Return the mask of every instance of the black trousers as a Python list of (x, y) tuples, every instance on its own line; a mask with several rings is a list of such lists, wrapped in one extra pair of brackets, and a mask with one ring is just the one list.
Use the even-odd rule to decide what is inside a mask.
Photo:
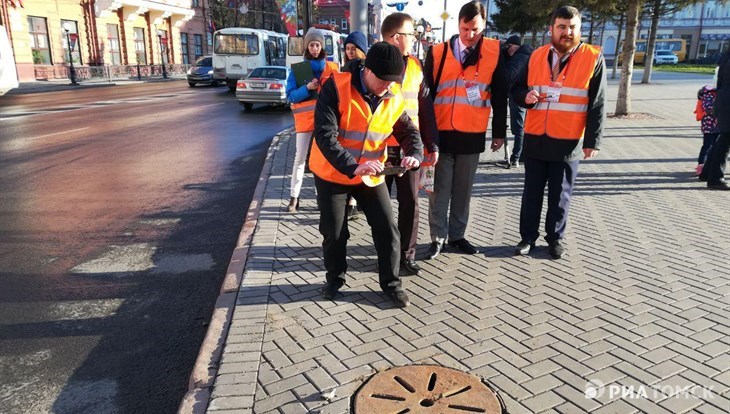
[(708, 155), (708, 158), (703, 169), (703, 175), (707, 169), (707, 175), (706, 175), (708, 184), (717, 184), (725, 181), (725, 172), (728, 155), (730, 147), (730, 132), (721, 132)]
[(400, 256), (399, 250), (400, 237), (392, 212), (392, 207), (386, 185), (382, 185), (372, 188), (365, 185), (340, 185), (323, 180), (315, 176), (315, 185), (317, 189), (317, 201), (320, 212), (319, 230), (323, 237), (323, 255), (327, 282), (342, 286), (345, 282), (345, 276), (347, 269), (347, 241), (350, 237), (346, 208), (348, 195), (352, 195), (365, 215), (372, 230), (372, 235), (378, 258), (379, 283), (382, 290), (388, 292), (402, 289), (399, 276)]
[(545, 226), (546, 235), (545, 240), (549, 243), (562, 239), (565, 232), (571, 197), (578, 170), (579, 161), (545, 161), (524, 156), (525, 180), (521, 205), (520, 222), (520, 233), (523, 241), (534, 243), (539, 236), (539, 227), (546, 183), (548, 188), (548, 205)]
[[(418, 200), (418, 196), (420, 181), (420, 170), (409, 170), (400, 177), (396, 175), (386, 176), (386, 183), (389, 194), (392, 192), (392, 186), (394, 181), (397, 189), (398, 211), (398, 227), (401, 242), (400, 249), (403, 257), (410, 260), (415, 260), (419, 221)], [(391, 156), (387, 160), (394, 166), (400, 165), (401, 160), (400, 156)], [(399, 153), (401, 147), (395, 147)], [(390, 152), (391, 147), (389, 147), (389, 156)]]

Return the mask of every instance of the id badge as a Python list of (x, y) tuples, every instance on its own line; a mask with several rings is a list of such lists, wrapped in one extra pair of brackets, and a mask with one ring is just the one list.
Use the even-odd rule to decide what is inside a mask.
[(473, 104), (478, 102), (481, 101), (481, 95), (478, 84), (474, 84), (468, 83), (466, 85), (466, 91), (469, 102)]
[(549, 86), (547, 91), (547, 95), (545, 101), (550, 102), (558, 102), (561, 94), (562, 86), (562, 82), (551, 82)]

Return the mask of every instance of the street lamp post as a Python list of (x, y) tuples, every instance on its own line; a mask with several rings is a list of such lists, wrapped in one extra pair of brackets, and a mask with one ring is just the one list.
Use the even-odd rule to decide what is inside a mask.
[(163, 40), (162, 42), (164, 31), (162, 30), (157, 30), (157, 33), (159, 42), (161, 61), (163, 77), (165, 79), (167, 79), (167, 75), (165, 65), (164, 53), (163, 44)]
[(416, 29), (418, 34), (417, 43), (417, 48), (416, 55), (419, 60), (421, 59), (420, 50), (421, 52), (422, 41), (423, 37), (424, 27), (422, 24), (419, 24)]
[(63, 24), (63, 29), (65, 32), (67, 40), (67, 44), (69, 51), (70, 75), (71, 85), (79, 85), (76, 80), (76, 76), (72, 53), (73, 49), (72, 42), (71, 44), (70, 37), (71, 25), (67, 22)]

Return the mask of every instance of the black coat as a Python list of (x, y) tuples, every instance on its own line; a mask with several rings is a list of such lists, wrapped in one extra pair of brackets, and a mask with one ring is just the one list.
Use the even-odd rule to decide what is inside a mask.
[(730, 49), (723, 54), (720, 61), (720, 65), (718, 73), (717, 90), (717, 97), (715, 107), (715, 112), (718, 122), (718, 128), (721, 133), (730, 133)]
[(508, 87), (508, 91), (510, 91), (510, 97), (512, 88), (518, 80), (520, 75), (528, 65), (530, 57), (533, 52), (532, 46), (526, 44), (522, 46), (510, 57), (508, 53), (504, 52), (505, 64), (505, 71)]

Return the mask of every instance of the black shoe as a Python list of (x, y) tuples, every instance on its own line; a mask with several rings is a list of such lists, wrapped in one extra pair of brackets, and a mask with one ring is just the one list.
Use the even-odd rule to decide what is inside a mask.
[(401, 258), (400, 267), (405, 274), (419, 276), (421, 269), (415, 260), (411, 259)]
[(402, 308), (410, 306), (410, 301), (407, 294), (402, 290), (397, 290), (395, 291), (386, 292), (386, 294), (389, 298), (393, 300), (394, 304), (398, 307)]
[(531, 250), (535, 247), (534, 243), (529, 242), (524, 240), (521, 240), (515, 248), (515, 254), (525, 256), (529, 254)]
[(427, 259), (433, 259), (438, 256), (443, 248), (443, 243), (437, 242), (432, 242), (429, 247), (427, 254)]
[(469, 241), (464, 238), (457, 240), (450, 240), (448, 243), (449, 246), (459, 248), (464, 254), (472, 255), (478, 253), (478, 251)]
[(511, 165), (513, 168), (517, 168), (521, 166), (520, 165), (519, 160), (515, 160), (511, 161)]
[(327, 300), (333, 300), (336, 296), (341, 286), (335, 285), (337, 284), (327, 282), (324, 286), (321, 291), (322, 297)]
[(512, 165), (512, 163), (508, 160), (501, 160), (503, 161), (498, 161), (496, 164), (506, 169), (510, 169)]
[(717, 183), (708, 183), (707, 186), (708, 189), (717, 190), (730, 190), (730, 186), (728, 185), (726, 181), (721, 181)]
[(559, 259), (564, 255), (565, 251), (565, 249), (560, 240), (555, 241), (549, 244), (549, 251), (551, 256), (555, 259)]

